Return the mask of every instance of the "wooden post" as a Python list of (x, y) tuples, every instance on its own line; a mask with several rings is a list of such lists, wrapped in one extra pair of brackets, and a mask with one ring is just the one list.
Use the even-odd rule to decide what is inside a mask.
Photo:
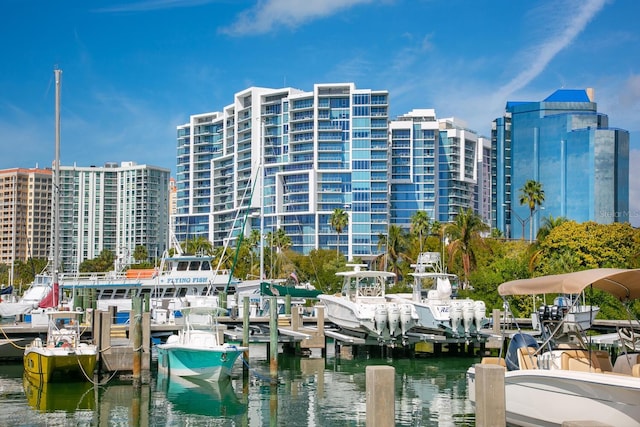
[(492, 319), (493, 325), (492, 329), (493, 333), (498, 334), (500, 333), (501, 329), (501, 311), (498, 309), (493, 309), (492, 312)]
[(385, 427), (395, 425), (395, 368), (385, 365), (378, 366), (366, 366), (366, 427)]
[(476, 364), (475, 369), (476, 427), (504, 427), (506, 423), (505, 377), (505, 371), (504, 367), (494, 364)]
[(278, 317), (277, 298), (272, 296), (273, 297), (269, 297), (270, 319), (270, 323), (269, 327), (270, 331), (270, 374), (273, 383), (277, 379), (278, 367), (277, 359), (278, 349)]
[(289, 294), (288, 293), (285, 297), (285, 315), (290, 315), (291, 313), (291, 295)]
[(132, 298), (133, 317), (132, 321), (133, 329), (133, 363), (132, 374), (134, 386), (140, 386), (141, 370), (142, 340), (142, 299), (139, 297)]

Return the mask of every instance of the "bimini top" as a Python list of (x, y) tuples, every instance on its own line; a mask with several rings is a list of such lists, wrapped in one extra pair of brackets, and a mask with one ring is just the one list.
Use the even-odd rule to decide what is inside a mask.
[(503, 283), (498, 288), (498, 293), (503, 296), (512, 295), (529, 295), (554, 293), (565, 294), (578, 294), (590, 285), (611, 294), (620, 300), (632, 300), (640, 297), (640, 269), (628, 269), (598, 268), (589, 270), (561, 274), (537, 277), (529, 279), (521, 279)]

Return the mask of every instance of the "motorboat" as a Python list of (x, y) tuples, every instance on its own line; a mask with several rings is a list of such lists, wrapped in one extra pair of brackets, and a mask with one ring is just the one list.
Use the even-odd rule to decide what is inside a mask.
[[(590, 335), (571, 316), (563, 316), (558, 307), (548, 311), (553, 314), (547, 317), (544, 309), (540, 320), (543, 332), (539, 337), (518, 328), (516, 333), (504, 331), (504, 338), (508, 340), (507, 351), (497, 357), (484, 357), (481, 362), (502, 365), (504, 369), (506, 420), (508, 425), (531, 426), (559, 426), (568, 421), (587, 421), (618, 426), (640, 426), (640, 348), (635, 340), (629, 343), (625, 338), (637, 336), (638, 320), (629, 320), (630, 326), (620, 330), (620, 352), (613, 363), (609, 352), (596, 349), (590, 342)], [(499, 285), (498, 290), (508, 309), (508, 297), (514, 296), (550, 294), (578, 296), (588, 287), (599, 289), (612, 295), (625, 304), (640, 298), (640, 269), (597, 268), (577, 272), (510, 281)], [(476, 404), (476, 364), (467, 371), (468, 393), (469, 399)]]
[(43, 272), (36, 275), (33, 281), (24, 292), (21, 297), (17, 297), (15, 294), (3, 295), (0, 305), (0, 317), (5, 318), (15, 317), (23, 315), (38, 307), (41, 302), (50, 294), (53, 288), (52, 275), (47, 272)]
[(440, 260), (440, 254), (436, 252), (425, 252), (420, 254), (416, 263), (412, 265), (414, 272), (410, 273), (413, 277), (412, 293), (394, 293), (385, 295), (388, 300), (398, 303), (410, 303), (417, 313), (418, 318), (413, 328), (413, 332), (437, 334), (455, 338), (462, 337), (477, 337), (484, 334), (480, 331), (487, 326), (489, 321), (486, 315), (486, 307), (484, 301), (467, 298), (453, 298), (458, 286), (459, 280), (455, 274), (445, 273)]
[(158, 370), (170, 376), (190, 378), (212, 381), (224, 380), (229, 378), (233, 367), (237, 359), (248, 348), (229, 344), (224, 342), (224, 327), (219, 325), (217, 321), (218, 316), (225, 314), (226, 310), (220, 308), (204, 306), (184, 307), (181, 311), (184, 322), (183, 328), (176, 334), (169, 336), (165, 343), (156, 345), (158, 357)]
[(84, 313), (79, 311), (70, 311), (50, 310), (46, 312), (48, 320), (48, 329), (45, 343), (39, 336), (25, 347), (23, 360), (25, 373), (37, 381), (44, 383), (74, 379), (88, 381), (92, 380), (97, 361), (97, 346), (91, 343), (81, 341), (81, 321)]
[(359, 335), (366, 339), (375, 340), (379, 342), (390, 342), (400, 337), (414, 326), (418, 316), (411, 304), (403, 302), (387, 301), (386, 292), (387, 281), (395, 277), (395, 273), (383, 271), (367, 270), (365, 264), (346, 264), (353, 270), (335, 273), (343, 278), (342, 292), (333, 295), (321, 294), (317, 297), (325, 307), (325, 318), (346, 332)]

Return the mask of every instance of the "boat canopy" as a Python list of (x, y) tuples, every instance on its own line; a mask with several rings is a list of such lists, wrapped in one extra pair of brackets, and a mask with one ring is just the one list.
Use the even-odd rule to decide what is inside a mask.
[(498, 288), (498, 292), (501, 296), (516, 295), (530, 295), (555, 293), (562, 294), (579, 294), (587, 287), (591, 286), (611, 294), (622, 301), (640, 298), (640, 269), (597, 268), (569, 273), (537, 277), (528, 279), (521, 279), (503, 283)]

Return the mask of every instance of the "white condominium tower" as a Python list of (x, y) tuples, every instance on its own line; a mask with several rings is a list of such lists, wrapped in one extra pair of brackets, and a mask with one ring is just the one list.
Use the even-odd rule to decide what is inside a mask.
[(103, 167), (60, 166), (60, 259), (65, 272), (75, 272), (83, 261), (98, 257), (103, 250), (109, 250), (124, 263), (132, 263), (136, 246), (145, 246), (150, 260), (162, 255), (168, 245), (169, 227), (169, 185), (170, 173), (168, 169), (145, 165), (138, 165), (133, 162), (108, 163)]
[[(189, 122), (177, 127), (177, 212), (174, 219), (176, 237), (181, 242), (199, 236), (209, 239), (216, 246), (235, 241), (239, 233), (262, 229), (264, 234), (281, 230), (292, 240), (292, 250), (305, 254), (316, 248), (339, 249), (347, 258), (358, 257), (368, 261), (385, 250), (378, 247), (378, 236), (387, 232), (389, 205), (388, 140), (388, 92), (356, 88), (353, 83), (316, 84), (311, 93), (291, 88), (272, 89), (252, 87), (235, 94), (233, 102), (220, 112), (192, 115)], [(347, 227), (339, 234), (329, 226), (329, 218), (336, 208), (346, 211), (349, 219)]]

